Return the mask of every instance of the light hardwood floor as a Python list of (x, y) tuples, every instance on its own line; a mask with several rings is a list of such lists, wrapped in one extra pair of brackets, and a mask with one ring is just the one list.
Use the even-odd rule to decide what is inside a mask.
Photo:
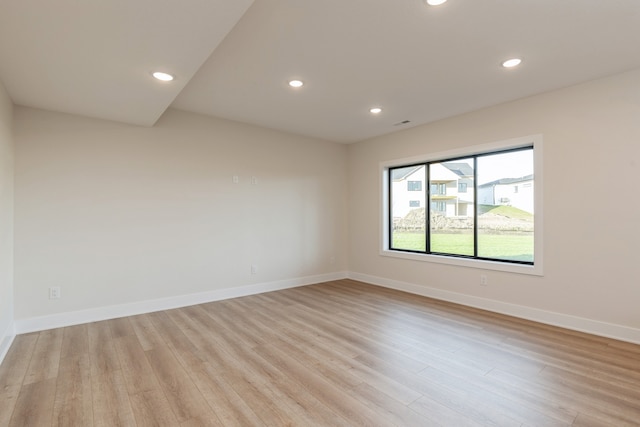
[(640, 426), (640, 346), (530, 322), (347, 280), (333, 282), (137, 316), (17, 336), (0, 370), (0, 426), (289, 426), (583, 426)]

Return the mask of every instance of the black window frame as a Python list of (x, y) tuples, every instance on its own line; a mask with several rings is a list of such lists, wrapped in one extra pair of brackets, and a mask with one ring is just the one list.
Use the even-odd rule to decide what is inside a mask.
[[(388, 179), (387, 196), (388, 204), (387, 209), (389, 217), (392, 217), (392, 206), (393, 200), (392, 187), (392, 170), (410, 167), (424, 166), (425, 170), (425, 223), (425, 251), (397, 248), (393, 248), (393, 222), (389, 221), (387, 230), (389, 238), (388, 247), (389, 250), (409, 253), (444, 256), (449, 257), (514, 264), (534, 266), (536, 261), (524, 261), (484, 257), (478, 256), (478, 213), (479, 209), (478, 196), (477, 171), (477, 159), (481, 157), (504, 154), (514, 152), (529, 150), (533, 153), (535, 149), (534, 144), (524, 146), (453, 157), (416, 163), (393, 166), (388, 168)], [(434, 164), (458, 161), (464, 159), (473, 159), (473, 173), (474, 221), (473, 232), (474, 240), (473, 244), (474, 248), (474, 256), (435, 252), (431, 251), (430, 245), (431, 215), (431, 201), (432, 184), (430, 178), (430, 165)], [(436, 195), (442, 195), (438, 190)], [(535, 174), (531, 179), (535, 181)]]

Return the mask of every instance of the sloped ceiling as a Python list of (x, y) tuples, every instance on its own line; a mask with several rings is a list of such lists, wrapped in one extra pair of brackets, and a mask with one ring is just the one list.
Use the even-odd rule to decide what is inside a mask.
[[(251, 4), (253, 0), (191, 0), (185, 1), (151, 0), (0, 0), (0, 77), (13, 101), (19, 105), (77, 114), (147, 126), (153, 125), (217, 47)], [(151, 78), (151, 73), (157, 70), (175, 74), (177, 78), (170, 84), (163, 84)]]
[[(550, 0), (451, 0), (438, 7), (426, 5), (423, 0), (252, 0), (192, 0), (185, 2), (162, 0), (45, 1), (0, 0), (0, 76), (15, 104), (151, 126), (168, 107), (225, 118), (338, 142), (348, 143), (562, 87), (640, 67), (640, 0)], [(176, 74), (175, 82), (160, 84), (149, 76), (156, 69)], [(515, 69), (502, 68), (501, 61), (520, 56), (524, 62)], [(296, 77), (306, 84), (300, 89), (291, 89), (286, 83)], [(368, 112), (376, 105), (384, 110), (376, 116)]]

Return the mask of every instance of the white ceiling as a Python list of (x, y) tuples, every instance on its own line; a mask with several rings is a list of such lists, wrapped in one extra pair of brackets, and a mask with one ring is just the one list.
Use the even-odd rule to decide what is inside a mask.
[[(481, 108), (640, 67), (640, 0), (451, 0), (439, 7), (426, 6), (423, 0), (197, 0), (0, 0), (0, 76), (15, 104), (151, 126), (169, 106), (180, 109), (344, 143), (353, 142)], [(149, 74), (157, 69), (174, 73), (178, 78), (170, 84), (155, 82)], [(502, 60), (516, 56), (525, 59), (519, 68), (507, 70), (499, 66)], [(296, 91), (286, 84), (292, 77), (302, 79), (306, 85)], [(367, 111), (374, 105), (384, 109), (377, 117)], [(407, 125), (393, 126), (402, 120), (411, 120)]]
[[(233, 27), (251, 4), (253, 0), (193, 0), (183, 1), (161, 0), (0, 0), (0, 77), (15, 104), (149, 126), (153, 125)], [(169, 84), (161, 84), (150, 77), (156, 69), (177, 75), (177, 80)]]

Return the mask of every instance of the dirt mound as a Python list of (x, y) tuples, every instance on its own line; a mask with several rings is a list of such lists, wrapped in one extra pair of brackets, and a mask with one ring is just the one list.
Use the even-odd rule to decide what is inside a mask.
[[(487, 212), (479, 216), (479, 221), (478, 228), (483, 230), (504, 231), (533, 231), (533, 221), (528, 219), (522, 219), (512, 218)], [(394, 229), (400, 231), (425, 231), (426, 208), (419, 208), (411, 211), (403, 218), (394, 218)], [(473, 227), (473, 219), (468, 217), (449, 217), (433, 212), (431, 214), (431, 225), (432, 229), (448, 229), (452, 230), (461, 229), (469, 229)]]

